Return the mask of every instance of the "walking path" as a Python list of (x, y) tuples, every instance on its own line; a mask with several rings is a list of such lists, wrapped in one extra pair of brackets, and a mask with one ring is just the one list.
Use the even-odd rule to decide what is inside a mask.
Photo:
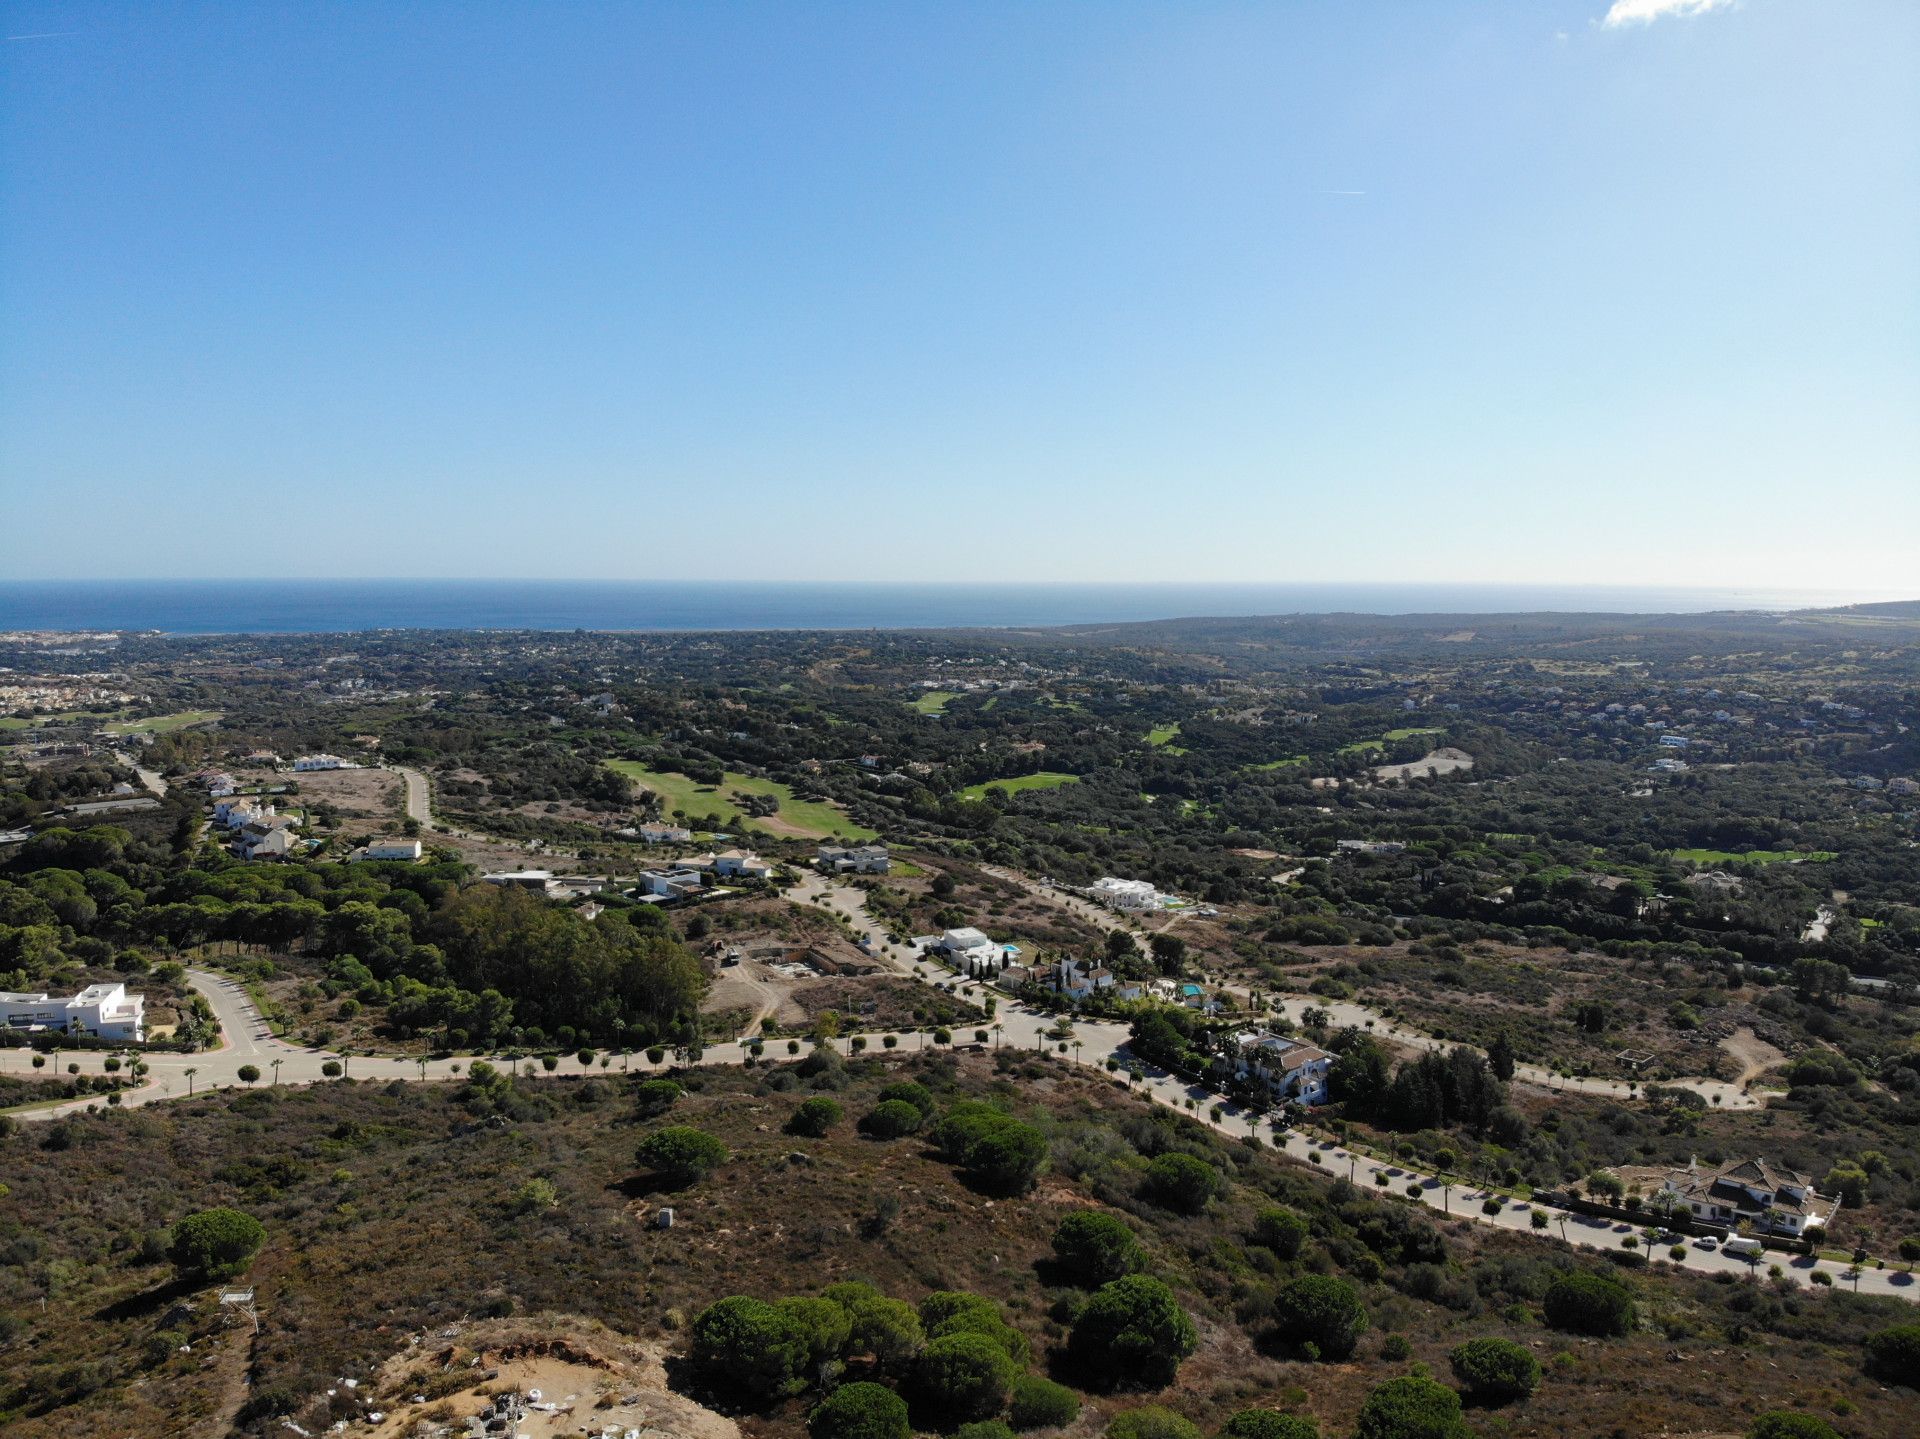
[[(222, 1048), (195, 1054), (148, 1053), (149, 1075), (144, 1086), (123, 1091), (123, 1105), (138, 1106), (240, 1084), (239, 1068), (250, 1064), (261, 1071), (260, 1083), (304, 1085), (325, 1081), (327, 1063), (341, 1064), (348, 1079), (455, 1081), (474, 1061), (348, 1054), (298, 1047), (272, 1037), (242, 986), (223, 975), (193, 969), (189, 980), (210, 1002), (226, 1036)], [(1350, 1151), (1335, 1142), (1295, 1132), (1269, 1136), (1281, 1152), (1368, 1186), (1403, 1195), (1462, 1220), (1523, 1233), (1557, 1237), (1594, 1250), (1624, 1249), (1638, 1226), (1586, 1216), (1553, 1213), (1551, 1230), (1534, 1231), (1530, 1206), (1470, 1185), (1454, 1185), (1433, 1174)], [(1141, 1072), (1131, 1090), (1234, 1139), (1262, 1130), (1264, 1117), (1203, 1086), (1140, 1062), (1127, 1049), (1128, 1027), (1117, 1023), (1074, 1019), (1067, 1061), (1101, 1071), (1109, 1061)], [(790, 893), (799, 902), (819, 904), (842, 916), (890, 968), (929, 983), (957, 982), (962, 992), (978, 996), (983, 987), (905, 955), (888, 940), (885, 927), (865, 911), (863, 891), (808, 875)], [(996, 1015), (975, 1028), (995, 1045), (1059, 1055), (1053, 1032), (1061, 1018), (1000, 995)], [(1802, 1256), (1777, 1256), (1787, 1280), (1802, 1285), (1816, 1269), (1862, 1292), (1920, 1301), (1920, 1285), (1906, 1272), (1868, 1268), (1852, 1279), (1844, 1264)], [(1737, 1256), (1688, 1247), (1684, 1268), (1701, 1272), (1751, 1273), (1752, 1265)], [(703, 1048), (699, 1064), (741, 1065), (751, 1057), (747, 1043), (735, 1039)], [(99, 1095), (16, 1113), (24, 1121), (44, 1121), (105, 1103)], [(548, 1074), (539, 1064), (489, 1055), (488, 1062), (535, 1079)], [(60, 1070), (77, 1061), (89, 1073), (102, 1073), (100, 1052), (55, 1055)], [(26, 1068), (26, 1050), (0, 1050), (0, 1069)], [(923, 1051), (930, 1038), (925, 1031), (902, 1034)], [(1485, 1215), (1480, 1206), (1488, 1197), (1500, 1200), (1499, 1212)], [(569, 1058), (553, 1074), (578, 1074), (577, 1061)], [(621, 1063), (651, 1070), (642, 1054)], [(850, 1034), (835, 1043), (841, 1052), (852, 1053)], [(967, 1043), (968, 1026), (961, 1026), (954, 1039)], [(782, 1042), (774, 1042), (766, 1052), (777, 1059)]]

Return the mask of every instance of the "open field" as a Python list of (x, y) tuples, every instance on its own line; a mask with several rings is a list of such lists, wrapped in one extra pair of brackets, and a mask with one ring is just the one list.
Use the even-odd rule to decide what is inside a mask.
[(1838, 857), (1834, 851), (1804, 851), (1756, 850), (1742, 853), (1711, 849), (1676, 849), (1669, 852), (1671, 858), (1696, 865), (1764, 864), (1828, 862)]
[(1176, 721), (1155, 726), (1146, 736), (1146, 743), (1150, 746), (1164, 749), (1168, 753), (1174, 755), (1185, 755), (1189, 750), (1172, 742), (1181, 734), (1181, 725)]
[[(806, 838), (839, 838), (861, 840), (878, 838), (877, 833), (853, 822), (830, 802), (796, 799), (789, 785), (727, 771), (722, 786), (705, 786), (685, 775), (652, 771), (638, 761), (608, 760), (607, 766), (657, 795), (664, 814), (683, 813), (690, 816), (719, 815), (722, 823), (735, 828), (758, 828), (768, 833)], [(780, 807), (776, 816), (765, 818), (746, 817), (730, 797), (737, 792), (775, 797)]]
[(912, 702), (912, 708), (924, 715), (940, 715), (952, 700), (958, 697), (957, 692), (933, 690), (924, 693)]
[(1283, 758), (1247, 766), (1248, 770), (1255, 772), (1270, 772), (1294, 765), (1307, 763), (1308, 759), (1307, 755), (1294, 755)]
[(961, 799), (982, 800), (990, 788), (998, 788), (1011, 795), (1032, 790), (1045, 790), (1081, 782), (1078, 775), (1044, 771), (1039, 773), (986, 782), (967, 787), (958, 792)]
[(0, 717), (0, 730), (26, 730), (51, 725), (72, 723), (78, 721), (95, 721), (107, 719), (118, 711), (69, 711), (67, 712), (36, 714), (29, 718), (13, 716)]
[(190, 711), (113, 723), (106, 726), (108, 734), (121, 735), (140, 733), (163, 734), (218, 720), (223, 717), (221, 711)]

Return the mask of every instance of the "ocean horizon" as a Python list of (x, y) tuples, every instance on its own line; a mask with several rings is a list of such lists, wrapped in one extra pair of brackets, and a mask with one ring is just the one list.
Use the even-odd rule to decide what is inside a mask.
[(692, 631), (1024, 628), (1206, 617), (1255, 617), (1338, 613), (1478, 615), (1545, 612), (1642, 614), (1790, 610), (1904, 597), (1863, 591), (1578, 585), (1367, 583), (981, 583), (475, 580), (224, 580), (0, 581), (0, 630), (143, 631), (182, 635), (338, 633), (384, 630)]

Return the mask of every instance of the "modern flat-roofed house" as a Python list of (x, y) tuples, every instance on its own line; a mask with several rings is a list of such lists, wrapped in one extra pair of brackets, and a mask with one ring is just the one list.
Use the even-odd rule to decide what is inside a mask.
[(370, 841), (356, 858), (368, 861), (418, 862), (423, 858), (424, 850), (422, 841), (417, 838), (389, 838)]
[(816, 862), (818, 868), (829, 873), (887, 874), (890, 869), (890, 855), (885, 845), (840, 846), (822, 845), (817, 853)]
[(963, 927), (946, 931), (928, 948), (940, 950), (955, 967), (968, 974), (994, 974), (1003, 967), (1003, 948), (975, 927)]
[(137, 1042), (144, 1041), (144, 996), (128, 993), (123, 982), (93, 984), (70, 998), (58, 998), (45, 993), (0, 993), (0, 1025), (17, 1030), (42, 1030)]
[(501, 886), (524, 888), (546, 893), (552, 886), (555, 877), (552, 871), (541, 869), (489, 873), (482, 876), (482, 882)]
[(681, 868), (668, 870), (650, 870), (638, 875), (638, 885), (642, 895), (657, 899), (680, 899), (699, 893), (703, 887), (702, 875), (697, 870)]
[(1095, 900), (1123, 910), (1132, 910), (1158, 908), (1161, 897), (1150, 882), (1142, 880), (1131, 880), (1108, 876), (1095, 881), (1089, 888), (1089, 894)]
[(323, 752), (299, 756), (294, 760), (294, 771), (299, 772), (334, 770), (359, 767), (351, 762), (332, 754)]
[(1239, 1036), (1236, 1070), (1238, 1077), (1259, 1080), (1278, 1098), (1308, 1105), (1324, 1104), (1328, 1098), (1327, 1078), (1334, 1056), (1312, 1044), (1262, 1031), (1255, 1031)]
[(651, 844), (680, 843), (689, 843), (693, 837), (691, 829), (665, 824), (649, 823), (638, 826), (637, 835), (643, 842)]
[(1730, 1228), (1749, 1220), (1758, 1231), (1798, 1237), (1811, 1227), (1829, 1227), (1839, 1203), (1816, 1192), (1809, 1177), (1755, 1158), (1706, 1171), (1690, 1160), (1688, 1168), (1668, 1173), (1659, 1192), (1678, 1207), (1684, 1206), (1696, 1219)]

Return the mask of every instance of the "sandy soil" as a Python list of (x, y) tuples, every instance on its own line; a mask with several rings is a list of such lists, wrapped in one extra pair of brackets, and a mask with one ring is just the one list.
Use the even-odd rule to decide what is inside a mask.
[(1758, 1038), (1752, 1029), (1742, 1027), (1720, 1042), (1720, 1048), (1741, 1067), (1733, 1082), (1742, 1085), (1768, 1070), (1786, 1064), (1788, 1056), (1777, 1048)]
[[(659, 1350), (632, 1342), (594, 1322), (568, 1316), (535, 1316), (524, 1319), (481, 1321), (423, 1335), (385, 1365), (371, 1387), (370, 1411), (384, 1414), (380, 1424), (350, 1425), (350, 1431), (382, 1439), (425, 1439), (429, 1436), (463, 1436), (474, 1431), (470, 1421), (503, 1392), (540, 1390), (542, 1408), (529, 1407), (509, 1431), (533, 1439), (642, 1432), (650, 1439), (740, 1439), (735, 1422), (669, 1390)], [(470, 1373), (474, 1382), (454, 1390), (448, 1384)]]
[(1378, 781), (1404, 781), (1412, 777), (1425, 775), (1431, 772), (1443, 775), (1457, 772), (1470, 771), (1474, 765), (1474, 758), (1464, 751), (1450, 747), (1444, 747), (1430, 752), (1416, 761), (1405, 764), (1375, 766), (1371, 772)]

